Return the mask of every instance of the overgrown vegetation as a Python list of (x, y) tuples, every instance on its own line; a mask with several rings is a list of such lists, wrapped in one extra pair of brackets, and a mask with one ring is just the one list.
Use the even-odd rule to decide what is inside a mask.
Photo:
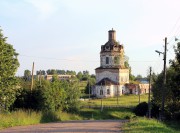
[(82, 117), (81, 117), (76, 114), (72, 114), (60, 111), (52, 112), (44, 112), (38, 111), (38, 112), (31, 110), (17, 110), (19, 111), (14, 111), (10, 113), (4, 113), (0, 114), (0, 120), (1, 118), (0, 125), (0, 129), (10, 127), (24, 125), (29, 125), (41, 123), (53, 122), (58, 121), (75, 120), (82, 120)]
[[(167, 69), (167, 81), (166, 86), (164, 91), (165, 101), (165, 118), (170, 120), (180, 120), (180, 42), (178, 43), (177, 44), (177, 48), (176, 46), (175, 53), (176, 57), (175, 59), (170, 61), (171, 62), (171, 66)], [(161, 109), (162, 97), (163, 78), (163, 73), (162, 73), (160, 74), (159, 74), (155, 82), (154, 82), (152, 91), (153, 93), (153, 103)]]
[(130, 119), (130, 122), (125, 124), (123, 128), (123, 132), (138, 133), (179, 133), (180, 129), (179, 130), (179, 125), (175, 122), (171, 122), (171, 125), (167, 124), (169, 123), (164, 123), (160, 122), (155, 119), (149, 119), (145, 117), (135, 117), (137, 118)]
[(17, 58), (18, 54), (11, 44), (8, 44), (6, 41), (7, 37), (4, 37), (1, 28), (0, 30), (0, 112), (7, 111), (8, 111), (9, 108), (14, 101), (15, 100), (15, 96), (17, 87), (17, 80), (15, 76), (16, 71), (19, 66), (19, 63)]
[(38, 81), (35, 82), (35, 85), (32, 91), (29, 89), (26, 83), (28, 81), (21, 80), (21, 89), (19, 89), (19, 93), (17, 93), (16, 99), (13, 105), (12, 104), (12, 109), (18, 109), (16, 108), (22, 109), (20, 108), (27, 109), (39, 110), (44, 111), (50, 111), (54, 112), (58, 110), (60, 110), (70, 112), (77, 112), (79, 109), (79, 103), (80, 91), (78, 87), (78, 83), (76, 81), (74, 82), (62, 81), (58, 80), (56, 76), (54, 76), (52, 82), (46, 80), (42, 80), (41, 83)]

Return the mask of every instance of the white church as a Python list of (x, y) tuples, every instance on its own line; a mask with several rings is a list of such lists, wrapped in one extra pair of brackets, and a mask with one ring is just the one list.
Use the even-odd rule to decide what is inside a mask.
[(108, 36), (108, 40), (105, 44), (101, 46), (100, 57), (100, 67), (99, 67), (95, 69), (96, 77), (96, 83), (94, 92), (95, 92), (96, 97), (100, 98), (107, 97), (113, 97), (118, 95), (118, 96), (123, 94), (126, 93), (127, 90), (125, 84), (129, 83), (129, 69), (127, 68), (125, 68), (124, 61), (124, 50), (123, 45), (119, 44), (116, 40), (116, 31), (112, 29), (111, 31), (110, 29)]

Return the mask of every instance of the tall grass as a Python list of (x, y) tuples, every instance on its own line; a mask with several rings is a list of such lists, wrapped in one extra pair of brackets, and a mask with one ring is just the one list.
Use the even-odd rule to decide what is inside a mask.
[(75, 114), (71, 114), (64, 112), (60, 111), (54, 112), (37, 112), (30, 110), (17, 110), (19, 111), (14, 111), (10, 113), (8, 113), (0, 114), (0, 129), (10, 127), (16, 126), (29, 125), (41, 123), (53, 122), (58, 121), (75, 120), (80, 120), (83, 118)]
[(134, 119), (130, 119), (130, 122), (125, 124), (123, 128), (124, 133), (125, 132), (136, 133), (179, 133), (180, 131), (178, 131), (174, 129), (173, 129), (165, 124), (156, 120), (157, 119), (150, 119), (150, 120), (146, 118), (140, 117), (138, 117)]
[(15, 111), (11, 113), (0, 114), (0, 129), (3, 128), (22, 125), (27, 125), (40, 123), (40, 122), (42, 115), (40, 112), (29, 111), (17, 110), (19, 111)]

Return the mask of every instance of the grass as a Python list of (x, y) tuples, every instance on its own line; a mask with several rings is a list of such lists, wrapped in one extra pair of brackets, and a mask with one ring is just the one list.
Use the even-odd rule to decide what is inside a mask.
[(57, 121), (78, 120), (98, 120), (113, 119), (117, 120), (118, 119), (129, 119), (130, 121), (123, 126), (123, 132), (142, 133), (152, 133), (150, 132), (157, 133), (176, 133), (180, 132), (180, 127), (178, 122), (173, 122), (161, 123), (154, 119), (149, 120), (149, 119), (141, 117), (136, 117), (134, 113), (132, 113), (131, 109), (127, 108), (104, 108), (102, 113), (100, 109), (92, 109), (82, 108), (79, 113), (75, 114), (70, 114), (65, 112), (59, 111), (53, 113), (51, 112), (45, 113), (32, 111), (30, 110), (26, 111), (20, 110), (9, 113), (4, 114), (0, 114), (0, 129), (6, 128), (8, 127), (24, 125), (29, 125), (41, 123), (53, 122)]
[(40, 122), (42, 115), (42, 114), (37, 112), (31, 111), (26, 111), (18, 110), (20, 111), (15, 111), (11, 113), (1, 114), (0, 115), (0, 129), (14, 126), (25, 125), (36, 124)]
[(79, 116), (80, 116), (85, 120), (98, 120), (113, 119), (129, 119), (135, 116), (134, 113), (132, 113), (131, 109), (123, 108), (104, 108), (102, 112), (101, 111), (100, 109), (90, 109), (84, 108), (86, 109), (81, 109), (80, 114), (79, 112)]
[[(133, 107), (137, 105), (138, 105), (139, 101), (139, 96), (137, 95), (123, 95), (119, 97), (118, 98), (118, 105), (120, 106)], [(86, 101), (82, 101), (82, 105), (85, 106), (100, 106), (101, 104), (101, 99), (93, 99), (89, 101), (88, 100)], [(106, 98), (102, 99), (103, 105), (108, 106), (113, 105), (111, 106), (116, 105), (117, 105), (117, 97), (112, 97), (114, 98)], [(140, 102), (147, 102), (148, 100), (148, 94), (144, 95), (141, 95), (140, 98)]]
[(178, 125), (171, 127), (168, 125), (164, 123), (160, 122), (155, 119), (150, 119), (150, 120), (146, 118), (140, 117), (136, 117), (138, 118), (130, 119), (130, 122), (125, 124), (123, 128), (123, 131), (129, 133), (127, 132), (134, 133), (179, 133), (180, 131)]
[(49, 112), (44, 113), (42, 112), (37, 112), (29, 110), (28, 111), (20, 110), (9, 113), (4, 114), (0, 114), (0, 129), (16, 126), (29, 125), (43, 123), (59, 121), (78, 120), (95, 120), (114, 119), (128, 119), (134, 117), (134, 114), (130, 111), (132, 110), (124, 108), (114, 109), (103, 109), (103, 111), (102, 113), (100, 109), (87, 109), (83, 108), (85, 109), (81, 109), (79, 113), (75, 114), (72, 114), (60, 111), (54, 112), (55, 113)]
[(26, 111), (22, 110), (17, 110), (19, 111), (14, 111), (10, 113), (0, 114), (0, 129), (16, 126), (29, 125), (43, 123), (59, 121), (76, 120), (82, 120), (82, 117), (79, 116), (75, 114), (69, 114), (65, 112), (58, 111), (53, 113), (51, 112), (45, 112), (47, 113), (31, 111), (31, 110)]

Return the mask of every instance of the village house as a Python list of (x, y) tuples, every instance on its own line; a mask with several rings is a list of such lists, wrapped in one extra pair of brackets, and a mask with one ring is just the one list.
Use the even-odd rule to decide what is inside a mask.
[[(75, 76), (71, 75), (66, 75), (61, 74), (57, 75), (57, 76), (59, 80), (69, 80)], [(53, 75), (46, 75), (45, 78), (47, 80), (52, 81)]]
[(141, 94), (145, 94), (149, 93), (149, 81), (146, 79), (145, 79), (141, 78), (143, 79), (138, 79), (137, 82), (139, 83), (135, 84), (132, 83), (126, 84), (126, 92), (123, 94), (137, 94), (135, 95)]

